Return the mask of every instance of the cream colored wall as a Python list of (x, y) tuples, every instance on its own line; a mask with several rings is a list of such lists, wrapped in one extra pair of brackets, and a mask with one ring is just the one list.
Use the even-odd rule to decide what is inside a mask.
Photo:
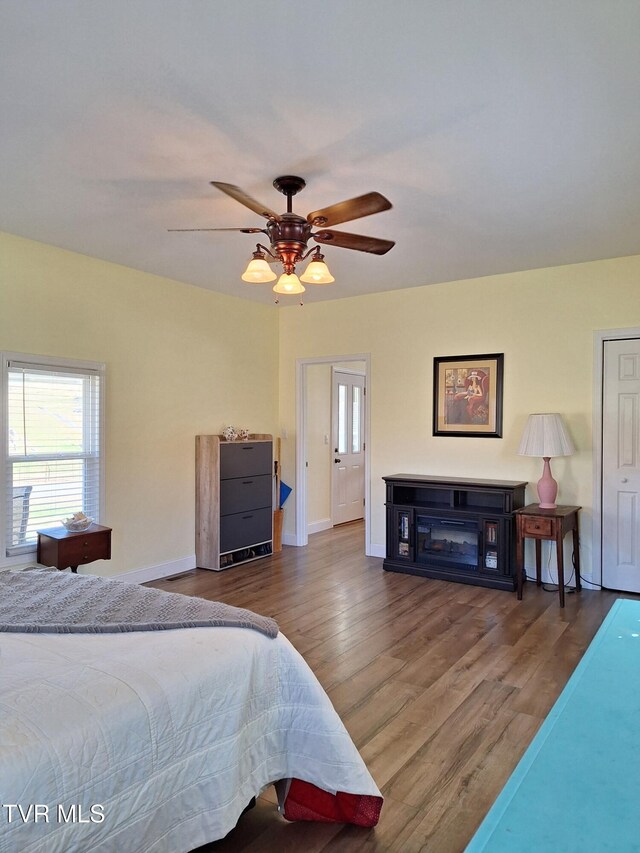
[[(376, 552), (384, 553), (385, 529), (383, 476), (403, 472), (530, 481), (526, 499), (536, 501), (535, 484), (541, 473), (541, 461), (515, 454), (528, 413), (557, 410), (564, 415), (579, 452), (575, 456), (553, 460), (553, 471), (560, 484), (559, 502), (582, 505), (582, 553), (585, 573), (591, 570), (593, 330), (640, 325), (640, 256), (636, 256), (407, 289), (354, 298), (280, 310), (280, 422), (288, 437), (283, 443), (283, 475), (289, 483), (295, 478), (295, 359), (368, 352), (372, 354), (368, 399), (371, 415), (370, 437), (372, 493), (371, 539)], [(504, 428), (503, 439), (432, 437), (432, 377), (434, 356), (504, 352)], [(285, 532), (291, 534), (295, 526), (295, 503), (290, 500), (285, 515)]]
[(228, 423), (262, 433), (275, 433), (278, 421), (277, 384), (278, 316), (275, 307), (263, 306), (8, 235), (0, 235), (0, 349), (106, 362), (106, 506), (101, 520), (113, 528), (112, 561), (94, 564), (94, 572), (116, 574), (184, 559), (194, 554), (194, 436), (199, 433), (218, 433)]
[[(582, 551), (586, 573), (591, 566), (593, 330), (640, 326), (640, 256), (409, 289), (276, 310), (7, 235), (0, 235), (0, 346), (5, 350), (102, 361), (107, 364), (106, 505), (103, 520), (114, 528), (112, 562), (96, 564), (97, 571), (114, 574), (184, 559), (193, 554), (193, 436), (199, 432), (217, 432), (229, 422), (259, 432), (283, 431), (283, 478), (292, 486), (295, 480), (295, 359), (371, 352), (371, 379), (367, 398), (371, 413), (372, 544), (382, 553), (384, 540), (384, 474), (408, 472), (527, 480), (534, 484), (540, 474), (539, 460), (517, 457), (516, 448), (528, 412), (558, 410), (565, 415), (579, 453), (553, 462), (562, 502), (582, 504)], [(432, 437), (431, 416), (433, 356), (505, 352), (504, 439)], [(295, 500), (291, 497), (285, 509), (285, 532), (294, 532)], [(536, 499), (532, 485), (527, 499)]]

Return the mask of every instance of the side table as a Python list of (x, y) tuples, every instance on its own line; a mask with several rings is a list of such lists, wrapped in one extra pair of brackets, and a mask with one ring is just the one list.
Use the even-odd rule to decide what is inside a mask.
[(555, 540), (558, 577), (558, 586), (560, 607), (565, 607), (563, 545), (564, 535), (572, 530), (575, 568), (576, 589), (581, 590), (579, 547), (579, 534), (578, 513), (581, 507), (577, 506), (558, 506), (552, 509), (541, 509), (538, 504), (531, 504), (515, 511), (516, 523), (516, 551), (517, 599), (522, 600), (524, 573), (524, 539), (528, 537), (535, 539), (536, 559), (536, 585), (541, 586), (541, 540)]
[(111, 529), (97, 524), (93, 524), (83, 532), (69, 532), (62, 526), (38, 531), (37, 550), (37, 562), (43, 565), (53, 566), (60, 570), (70, 567), (73, 573), (77, 573), (77, 567), (99, 559), (111, 559)]

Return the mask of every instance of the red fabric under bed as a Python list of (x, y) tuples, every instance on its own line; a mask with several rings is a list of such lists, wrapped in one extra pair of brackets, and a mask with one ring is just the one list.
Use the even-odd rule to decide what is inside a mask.
[(378, 822), (383, 802), (382, 797), (367, 795), (358, 795), (342, 792), (331, 794), (307, 782), (296, 779), (292, 779), (284, 804), (284, 817), (291, 821), (315, 821), (349, 823), (365, 827), (374, 827)]

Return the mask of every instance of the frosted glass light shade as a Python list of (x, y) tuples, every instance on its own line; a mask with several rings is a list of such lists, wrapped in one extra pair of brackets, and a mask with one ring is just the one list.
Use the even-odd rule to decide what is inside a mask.
[(305, 292), (305, 288), (295, 274), (282, 274), (277, 283), (273, 288), (273, 292), (280, 294), (297, 294)]
[(253, 258), (249, 263), (245, 271), (241, 276), (242, 280), (248, 283), (265, 283), (276, 279), (276, 275), (269, 266), (266, 260)]
[(575, 447), (566, 429), (560, 414), (556, 413), (537, 413), (529, 415), (518, 450), (518, 455), (544, 457), (569, 456), (575, 452)]
[(299, 280), (309, 283), (321, 285), (322, 284), (328, 284), (334, 282), (335, 280), (324, 261), (320, 261), (312, 260)]

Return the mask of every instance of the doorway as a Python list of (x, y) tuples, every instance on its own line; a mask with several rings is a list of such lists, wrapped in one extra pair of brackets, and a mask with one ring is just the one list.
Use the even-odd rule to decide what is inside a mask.
[(600, 331), (596, 336), (594, 431), (594, 581), (599, 573), (600, 582), (605, 588), (640, 593), (640, 329)]
[[(370, 434), (370, 353), (359, 353), (350, 355), (338, 354), (306, 359), (298, 359), (296, 363), (296, 439), (295, 512), (295, 545), (304, 546), (308, 544), (307, 515), (309, 492), (313, 485), (309, 482), (308, 451), (309, 422), (308, 399), (309, 371), (312, 365), (324, 364), (328, 366), (337, 365), (344, 369), (349, 370), (350, 365), (362, 370), (369, 400), (364, 409), (364, 421), (363, 432), (365, 436)], [(363, 462), (364, 474), (364, 501), (365, 555), (376, 556), (372, 553), (371, 534), (370, 494), (371, 490), (370, 475), (370, 442), (364, 442)], [(333, 451), (335, 443), (328, 448)], [(331, 404), (328, 397), (327, 407)], [(361, 365), (352, 365), (360, 361)]]

